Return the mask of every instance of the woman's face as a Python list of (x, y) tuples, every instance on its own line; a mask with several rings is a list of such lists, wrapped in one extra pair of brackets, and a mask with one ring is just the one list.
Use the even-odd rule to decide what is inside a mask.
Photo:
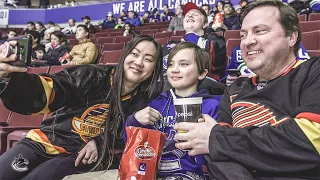
[(37, 31), (40, 31), (41, 30), (41, 26), (37, 23), (35, 25)]
[(153, 42), (147, 41), (142, 41), (136, 45), (133, 49), (127, 56), (124, 61), (124, 78), (123, 80), (125, 84), (125, 86), (132, 85), (136, 85), (141, 83), (150, 77), (153, 73), (156, 67), (156, 47)]
[(129, 24), (125, 24), (124, 28), (125, 26), (125, 30), (129, 30), (128, 31), (131, 29)]
[(60, 39), (56, 36), (52, 34), (51, 37), (51, 44), (55, 46), (57, 46), (61, 44), (61, 43)]
[(79, 40), (87, 39), (88, 33), (88, 31), (87, 33), (83, 27), (78, 27), (76, 31), (76, 39)]
[(219, 12), (222, 12), (223, 10), (223, 4), (220, 2), (218, 2), (217, 7)]

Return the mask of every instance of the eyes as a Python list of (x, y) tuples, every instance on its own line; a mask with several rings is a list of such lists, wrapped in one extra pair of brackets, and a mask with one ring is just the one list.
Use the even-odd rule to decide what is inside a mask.
[[(141, 55), (137, 52), (132, 52), (131, 55), (135, 58), (137, 58)], [(147, 56), (143, 59), (148, 62), (153, 62), (153, 59)]]
[[(258, 29), (254, 29), (253, 32), (254, 35), (263, 35), (267, 33), (269, 31), (267, 29), (257, 28)], [(246, 32), (240, 32), (240, 37), (241, 39), (245, 39), (248, 33)]]
[[(190, 63), (186, 62), (181, 62), (177, 65), (184, 67), (188, 66)], [(170, 63), (168, 66), (168, 68), (171, 67), (175, 66), (174, 65), (174, 63)]]

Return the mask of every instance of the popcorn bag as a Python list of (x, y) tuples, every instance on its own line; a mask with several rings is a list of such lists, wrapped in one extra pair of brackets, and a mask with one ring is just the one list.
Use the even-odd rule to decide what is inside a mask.
[(67, 52), (63, 55), (63, 56), (59, 58), (60, 63), (63, 64), (67, 63), (67, 59), (72, 60), (73, 57)]
[(126, 128), (127, 137), (127, 141), (122, 157), (120, 164), (119, 174), (120, 180), (151, 180), (155, 179), (158, 165), (161, 155), (166, 139), (166, 134), (159, 131), (144, 128), (132, 127), (131, 126)]

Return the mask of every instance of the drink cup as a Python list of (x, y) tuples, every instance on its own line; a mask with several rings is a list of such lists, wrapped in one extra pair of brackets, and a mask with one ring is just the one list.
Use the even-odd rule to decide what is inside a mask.
[[(202, 116), (202, 97), (197, 97), (193, 98), (184, 98), (174, 99), (174, 103), (176, 115), (176, 121), (177, 123), (182, 122), (186, 122), (197, 123), (199, 118), (203, 117)], [(178, 133), (184, 133), (187, 131), (183, 131), (179, 130)]]

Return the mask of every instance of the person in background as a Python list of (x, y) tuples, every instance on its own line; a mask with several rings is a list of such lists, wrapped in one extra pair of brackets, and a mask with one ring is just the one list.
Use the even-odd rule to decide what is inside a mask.
[(0, 40), (1, 45), (2, 44), (7, 41), (8, 41), (12, 38), (17, 37), (17, 33), (16, 30), (12, 29), (10, 29), (7, 31), (7, 35)]
[(85, 25), (78, 25), (77, 28), (76, 32), (76, 36), (75, 36), (79, 43), (73, 47), (69, 54), (72, 56), (72, 59), (66, 59), (67, 62), (61, 64), (64, 65), (74, 65), (91, 64), (95, 63), (97, 59), (98, 55), (98, 50), (96, 46), (89, 38), (90, 32), (87, 26)]
[(100, 26), (105, 29), (108, 29), (111, 28), (109, 29), (113, 28), (111, 29), (115, 28), (116, 24), (115, 20), (114, 19), (112, 14), (108, 13), (107, 16), (107, 20), (106, 18)]
[(37, 22), (36, 21), (35, 27), (36, 29), (40, 34), (42, 40), (44, 38), (44, 34), (46, 30), (46, 29), (44, 25), (41, 21)]
[(53, 21), (49, 21), (47, 25), (48, 27), (48, 29), (56, 25), (55, 24)]
[(241, 28), (240, 21), (239, 23), (239, 18), (238, 14), (236, 14), (233, 7), (231, 3), (227, 2), (228, 3), (225, 3), (223, 7), (224, 13), (223, 23), (218, 23), (214, 22), (212, 25), (212, 29), (215, 31), (220, 31), (217, 29), (223, 29), (224, 31), (229, 30), (237, 30)]
[(210, 7), (208, 4), (204, 4), (200, 7), (206, 12), (208, 20), (208, 24), (209, 24), (213, 21), (214, 15), (213, 11), (211, 14)]
[(91, 22), (91, 18), (89, 16), (85, 16), (83, 17), (82, 18), (83, 22), (87, 27), (88, 28), (90, 33), (95, 33), (96, 32), (94, 26), (89, 22)]
[(28, 31), (27, 34), (29, 36), (32, 38), (32, 56), (31, 54), (32, 59), (37, 59), (37, 52), (41, 52), (40, 51), (44, 54), (46, 52), (45, 50), (45, 46), (42, 44), (40, 44), (41, 36), (40, 38), (40, 33), (37, 31)]
[(149, 23), (150, 12), (148, 11), (146, 11), (143, 16), (140, 17), (140, 21), (141, 25), (146, 24), (144, 23)]
[(124, 10), (120, 12), (120, 17), (124, 18), (122, 19), (125, 20), (127, 19), (127, 14)]
[(44, 9), (48, 8), (49, 4), (50, 6), (50, 1), (48, 0), (40, 0), (40, 4), (39, 2), (40, 6), (40, 8), (44, 8)]
[(164, 11), (165, 12), (161, 13), (160, 18), (162, 19), (159, 19), (163, 22), (169, 22), (175, 15), (175, 13), (171, 11), (169, 11), (169, 7), (168, 4), (165, 4), (163, 7)]
[(240, 8), (244, 8), (248, 3), (248, 0), (240, 0), (239, 5), (242, 7)]
[(183, 23), (184, 18), (183, 11), (183, 5), (178, 5), (175, 10), (176, 16), (177, 17), (173, 17), (172, 20), (171, 20), (168, 28), (167, 31), (171, 32), (180, 31), (184, 30)]
[(63, 56), (65, 53), (70, 51), (70, 48), (68, 44), (67, 43), (67, 39), (65, 35), (60, 31), (56, 31), (52, 33), (51, 34), (51, 45), (47, 52), (44, 54), (40, 52), (36, 52), (37, 58), (39, 60), (45, 60), (44, 65), (48, 66), (57, 65), (61, 65), (61, 63), (59, 60), (59, 58)]
[(116, 29), (122, 29), (123, 28), (125, 24), (124, 25), (124, 20), (121, 16), (117, 21), (117, 25), (113, 28)]
[(69, 19), (68, 22), (69, 26), (64, 28), (64, 29), (61, 30), (61, 32), (67, 35), (72, 35), (76, 33), (76, 23), (75, 19)]
[(0, 156), (0, 180), (16, 180), (20, 179), (31, 180), (53, 180), (62, 179), (69, 174), (78, 174), (91, 171), (118, 169), (124, 145), (123, 141), (124, 123), (128, 115), (144, 108), (154, 98), (160, 95), (163, 86), (162, 65), (162, 46), (149, 36), (141, 35), (129, 42), (124, 49), (122, 55), (119, 59), (119, 63), (116, 67), (104, 65), (91, 65), (73, 66), (55, 74), (43, 74), (39, 75), (26, 73), (27, 68), (10, 66), (7, 62), (16, 60), (16, 56), (12, 55), (7, 58), (0, 58), (0, 66), (3, 70), (0, 74), (0, 97), (4, 105), (9, 109), (15, 112), (26, 115), (56, 112), (44, 121), (38, 129), (33, 129), (28, 132), (25, 138), (9, 150)]
[(31, 31), (35, 30), (35, 26), (34, 22), (30, 21), (28, 22), (27, 23), (27, 27), (23, 34), (25, 34), (29, 31)]
[(129, 10), (131, 11), (128, 11), (128, 17), (125, 21), (125, 23), (129, 23), (134, 26), (137, 27), (135, 26), (139, 26), (141, 25), (140, 23), (140, 19), (138, 17), (137, 18), (135, 12), (133, 10)]
[(133, 26), (129, 23), (125, 23), (124, 28), (123, 36), (130, 36), (130, 35), (134, 37), (138, 34), (135, 30), (134, 27), (135, 26)]
[(41, 44), (45, 45), (45, 51), (47, 52), (51, 46), (51, 34), (56, 31), (61, 31), (61, 30), (58, 26), (54, 26), (50, 28), (45, 31), (45, 35), (43, 41), (42, 39)]
[(149, 19), (149, 22), (152, 23), (156, 23), (161, 21), (161, 20), (158, 9), (156, 8), (155, 7), (152, 11), (152, 13)]

